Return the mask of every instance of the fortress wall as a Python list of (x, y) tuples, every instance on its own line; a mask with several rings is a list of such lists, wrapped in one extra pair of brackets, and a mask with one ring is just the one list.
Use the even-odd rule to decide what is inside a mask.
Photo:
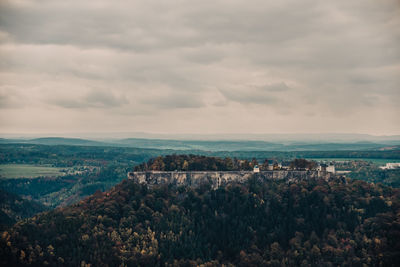
[(184, 185), (196, 187), (204, 183), (211, 183), (213, 188), (217, 188), (222, 185), (232, 182), (243, 182), (254, 176), (262, 180), (268, 180), (272, 179), (292, 181), (299, 180), (303, 180), (311, 178), (318, 178), (329, 179), (331, 174), (315, 171), (296, 171), (280, 170), (278, 171), (262, 171), (258, 173), (251, 171), (190, 171), (186, 172), (180, 171), (169, 172), (159, 171), (137, 172), (132, 172), (128, 173), (128, 179), (136, 180), (136, 182), (150, 185), (163, 184), (167, 184)]

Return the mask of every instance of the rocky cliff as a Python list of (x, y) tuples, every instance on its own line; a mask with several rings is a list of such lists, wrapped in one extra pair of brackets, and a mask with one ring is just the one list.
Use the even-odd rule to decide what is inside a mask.
[(258, 173), (251, 171), (188, 171), (187, 172), (179, 171), (170, 172), (162, 171), (132, 172), (128, 173), (128, 179), (131, 179), (139, 183), (145, 183), (149, 185), (164, 184), (186, 185), (196, 187), (203, 183), (210, 183), (213, 188), (217, 188), (220, 186), (233, 181), (239, 182), (243, 182), (251, 177), (255, 177), (262, 180), (273, 179), (283, 179), (288, 181), (301, 180), (313, 178), (329, 179), (332, 175), (326, 172), (314, 171), (296, 171), (281, 170), (277, 171), (262, 171)]

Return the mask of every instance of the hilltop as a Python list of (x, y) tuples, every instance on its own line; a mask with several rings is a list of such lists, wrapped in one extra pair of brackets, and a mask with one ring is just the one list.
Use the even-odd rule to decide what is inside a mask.
[(306, 181), (288, 183), (281, 181), (258, 181), (251, 179), (244, 183), (232, 183), (215, 190), (206, 184), (196, 189), (188, 187), (158, 186), (151, 188), (126, 180), (108, 192), (99, 192), (75, 205), (40, 214), (26, 221), (17, 223), (12, 229), (3, 233), (0, 243), (0, 264), (5, 266), (28, 265), (59, 265), (76, 266), (88, 264), (95, 266), (117, 266), (121, 265), (136, 266), (193, 266), (203, 264), (207, 266), (217, 266), (222, 264), (244, 266), (277, 265), (370, 265), (394, 266), (400, 261), (399, 233), (400, 191), (389, 187), (369, 184), (361, 181), (328, 181), (310, 179)]

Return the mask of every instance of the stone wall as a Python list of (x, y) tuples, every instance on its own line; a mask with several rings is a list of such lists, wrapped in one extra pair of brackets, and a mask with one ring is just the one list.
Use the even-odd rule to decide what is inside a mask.
[(128, 173), (128, 179), (132, 179), (139, 183), (144, 183), (149, 185), (164, 184), (186, 185), (196, 187), (203, 183), (210, 183), (213, 188), (217, 188), (221, 185), (234, 181), (243, 182), (253, 176), (262, 180), (275, 179), (279, 180), (283, 179), (289, 181), (300, 180), (312, 178), (318, 178), (329, 179), (331, 175), (328, 173), (316, 171), (296, 171), (280, 170), (278, 171), (262, 171), (258, 173), (254, 173), (253, 171), (186, 171), (188, 172), (178, 171), (169, 172), (161, 171), (133, 172)]

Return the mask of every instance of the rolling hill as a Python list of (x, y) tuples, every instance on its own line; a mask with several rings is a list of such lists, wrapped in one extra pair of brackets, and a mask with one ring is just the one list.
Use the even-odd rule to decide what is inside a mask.
[(244, 184), (233, 183), (212, 191), (207, 184), (197, 189), (186, 187), (158, 186), (151, 188), (126, 180), (108, 192), (99, 192), (75, 205), (40, 214), (26, 221), (18, 223), (11, 229), (1, 234), (0, 245), (0, 265), (7, 266), (33, 265), (70, 266), (171, 266), (218, 266), (224, 265), (249, 266), (296, 266), (300, 265), (313, 266), (396, 266), (400, 260), (400, 247), (398, 241), (400, 237), (400, 205), (399, 190), (358, 181), (333, 180), (329, 182), (322, 180), (311, 180), (288, 184), (283, 181), (260, 181), (251, 179)]
[(11, 143), (53, 145), (93, 146), (131, 147), (135, 148), (183, 150), (187, 151), (191, 150), (216, 151), (303, 151), (337, 151), (354, 150), (358, 151), (365, 150), (388, 150), (399, 149), (400, 145), (400, 141), (390, 141), (389, 144), (386, 142), (356, 141), (338, 142), (306, 141), (274, 142), (251, 140), (180, 140), (158, 139), (131, 138), (123, 139), (106, 139), (99, 141), (76, 138), (47, 137), (42, 138), (28, 139), (0, 139), (1, 144)]

